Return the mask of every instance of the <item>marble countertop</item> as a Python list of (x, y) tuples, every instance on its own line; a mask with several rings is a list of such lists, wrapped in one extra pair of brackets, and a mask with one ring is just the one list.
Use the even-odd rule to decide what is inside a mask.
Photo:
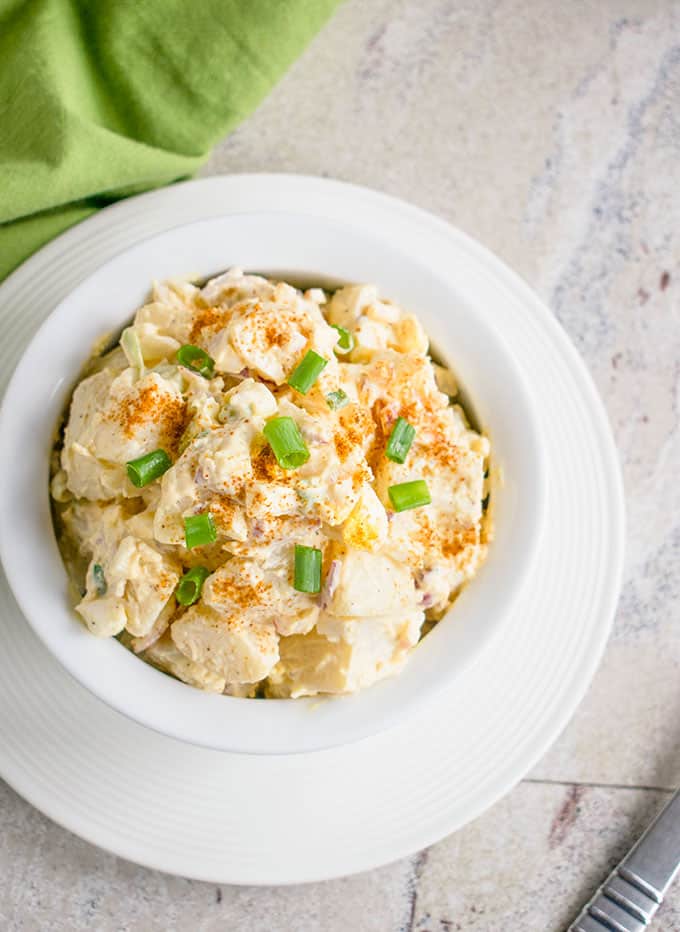
[[(680, 6), (672, 0), (590, 0), (565, 4), (552, 0), (418, 0), (348, 0), (251, 120), (218, 146), (204, 172), (295, 171), (350, 180), (396, 194), (445, 217), (490, 247), (521, 274), (549, 304), (587, 361), (607, 406), (621, 455), (627, 496), (628, 537), (625, 581), (614, 631), (594, 683), (571, 724), (534, 771), (501, 802), (458, 833), (409, 859), (356, 877), (292, 888), (220, 887), (157, 874), (108, 855), (60, 829), (0, 783), (0, 930), (125, 932), (246, 930), (253, 932), (560, 932), (680, 780), (680, 245)], [(657, 919), (658, 930), (680, 930), (680, 884), (675, 886)]]

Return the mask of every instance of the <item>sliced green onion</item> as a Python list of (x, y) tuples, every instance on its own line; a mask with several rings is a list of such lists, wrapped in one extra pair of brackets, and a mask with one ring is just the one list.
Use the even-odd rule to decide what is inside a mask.
[(337, 354), (343, 355), (349, 353), (354, 348), (355, 342), (353, 334), (349, 330), (337, 325), (330, 325), (339, 333), (339, 339), (334, 349)]
[(144, 368), (144, 360), (138, 335), (133, 327), (128, 327), (123, 332), (120, 339), (120, 345), (123, 350), (129, 365), (138, 369), (142, 375)]
[(292, 469), (297, 468), (309, 460), (310, 454), (296, 423), (291, 417), (284, 416), (271, 419), (264, 427), (263, 432), (273, 451), (279, 465), (284, 469)]
[(126, 463), (128, 477), (135, 487), (141, 488), (163, 475), (172, 465), (170, 458), (164, 450), (159, 449)]
[(295, 544), (294, 587), (297, 591), (309, 593), (318, 593), (321, 588), (321, 577), (322, 555), (321, 550), (306, 546)]
[(312, 350), (309, 350), (299, 364), (294, 370), (288, 380), (288, 384), (293, 388), (302, 394), (306, 394), (310, 389), (320, 374), (327, 365), (328, 361)]
[(210, 512), (205, 512), (190, 516), (184, 517), (185, 543), (188, 550), (198, 546), (203, 546), (214, 542), (217, 538), (217, 533), (213, 518)]
[(396, 512), (417, 508), (431, 503), (431, 497), (426, 482), (421, 479), (390, 486), (388, 489), (388, 494), (393, 507)]
[(97, 594), (100, 597), (104, 596), (107, 592), (108, 586), (103, 568), (100, 563), (95, 563), (92, 570), (94, 583)]
[(333, 410), (337, 410), (343, 407), (349, 403), (349, 397), (341, 388), (326, 395), (326, 400), (329, 407)]
[(202, 566), (196, 566), (185, 573), (180, 580), (175, 591), (175, 596), (178, 603), (184, 606), (189, 606), (195, 603), (200, 597), (203, 585), (206, 579), (210, 574), (210, 570)]
[(212, 516), (209, 512), (206, 512), (191, 516), (184, 517), (185, 541), (186, 549), (191, 549), (198, 546), (203, 546), (214, 542), (217, 538), (217, 533)]
[(191, 344), (184, 344), (177, 352), (177, 359), (179, 363), (187, 368), (200, 374), (207, 378), (211, 378), (214, 373), (215, 362), (209, 354), (199, 347)]
[(392, 461), (400, 464), (404, 463), (416, 433), (415, 428), (407, 421), (403, 418), (399, 417), (394, 425), (389, 438), (386, 450), (386, 457)]

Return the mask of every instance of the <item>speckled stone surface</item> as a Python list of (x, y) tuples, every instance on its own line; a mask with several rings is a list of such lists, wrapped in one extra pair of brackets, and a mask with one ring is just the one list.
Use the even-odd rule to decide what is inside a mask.
[[(287, 889), (222, 888), (157, 874), (105, 854), (49, 822), (7, 788), (0, 786), (0, 929), (122, 932), (246, 930), (268, 932), (560, 932), (680, 779), (680, 239), (680, 5), (670, 0), (587, 0), (563, 4), (553, 0), (349, 0), (256, 114), (216, 150), (205, 173), (268, 170), (304, 172), (355, 181), (404, 197), (449, 219), (491, 248), (526, 278), (553, 309), (583, 354), (607, 405), (623, 462), (629, 521), (626, 578), (614, 632), (594, 684), (571, 724), (530, 777), (475, 823), (413, 858), (354, 878)], [(680, 931), (680, 884), (661, 909), (655, 926), (665, 932)]]

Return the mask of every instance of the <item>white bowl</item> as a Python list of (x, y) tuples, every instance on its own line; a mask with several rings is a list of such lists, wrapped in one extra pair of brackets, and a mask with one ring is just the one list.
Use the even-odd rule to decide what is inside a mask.
[[(321, 217), (274, 210), (241, 213), (185, 225), (140, 243), (108, 262), (82, 283), (49, 315), (20, 360), (8, 387), (0, 414), (0, 445), (3, 467), (0, 477), (0, 555), (12, 590), (29, 624), (74, 678), (116, 710), (168, 736), (219, 750), (271, 754), (311, 751), (356, 741), (394, 724), (453, 680), (476, 657), (502, 627), (528, 573), (539, 542), (546, 493), (544, 459), (533, 406), (523, 378), (508, 349), (474, 306), (467, 306), (455, 292), (455, 270), (428, 268), (391, 244), (388, 230), (380, 240), (362, 231), (360, 217), (355, 226), (344, 226)], [(202, 693), (148, 666), (113, 639), (99, 640), (88, 633), (73, 611), (67, 593), (67, 579), (53, 531), (48, 491), (49, 456), (55, 425), (90, 349), (103, 333), (120, 330), (146, 298), (151, 280), (186, 274), (208, 277), (232, 265), (305, 280), (375, 282), (384, 294), (418, 314), (439, 354), (450, 364), (471, 401), (478, 421), (491, 437), (494, 466), (502, 477), (493, 490), (496, 536), (483, 569), (459, 597), (447, 615), (415, 649), (403, 672), (358, 694), (334, 698), (256, 701)]]

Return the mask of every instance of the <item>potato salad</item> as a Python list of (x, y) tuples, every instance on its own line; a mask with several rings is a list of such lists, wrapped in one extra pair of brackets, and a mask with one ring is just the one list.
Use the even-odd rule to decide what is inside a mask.
[(419, 319), (384, 298), (370, 285), (305, 290), (233, 269), (201, 286), (185, 281), (158, 282), (115, 347), (91, 360), (73, 394), (54, 456), (51, 485), (57, 531), (65, 561), (80, 593), (76, 611), (93, 636), (116, 637), (143, 660), (194, 687), (234, 696), (284, 698), (354, 692), (400, 670), (425, 630), (442, 616), (463, 585), (475, 575), (486, 554), (489, 441), (468, 424), (451, 372), (433, 361)]

